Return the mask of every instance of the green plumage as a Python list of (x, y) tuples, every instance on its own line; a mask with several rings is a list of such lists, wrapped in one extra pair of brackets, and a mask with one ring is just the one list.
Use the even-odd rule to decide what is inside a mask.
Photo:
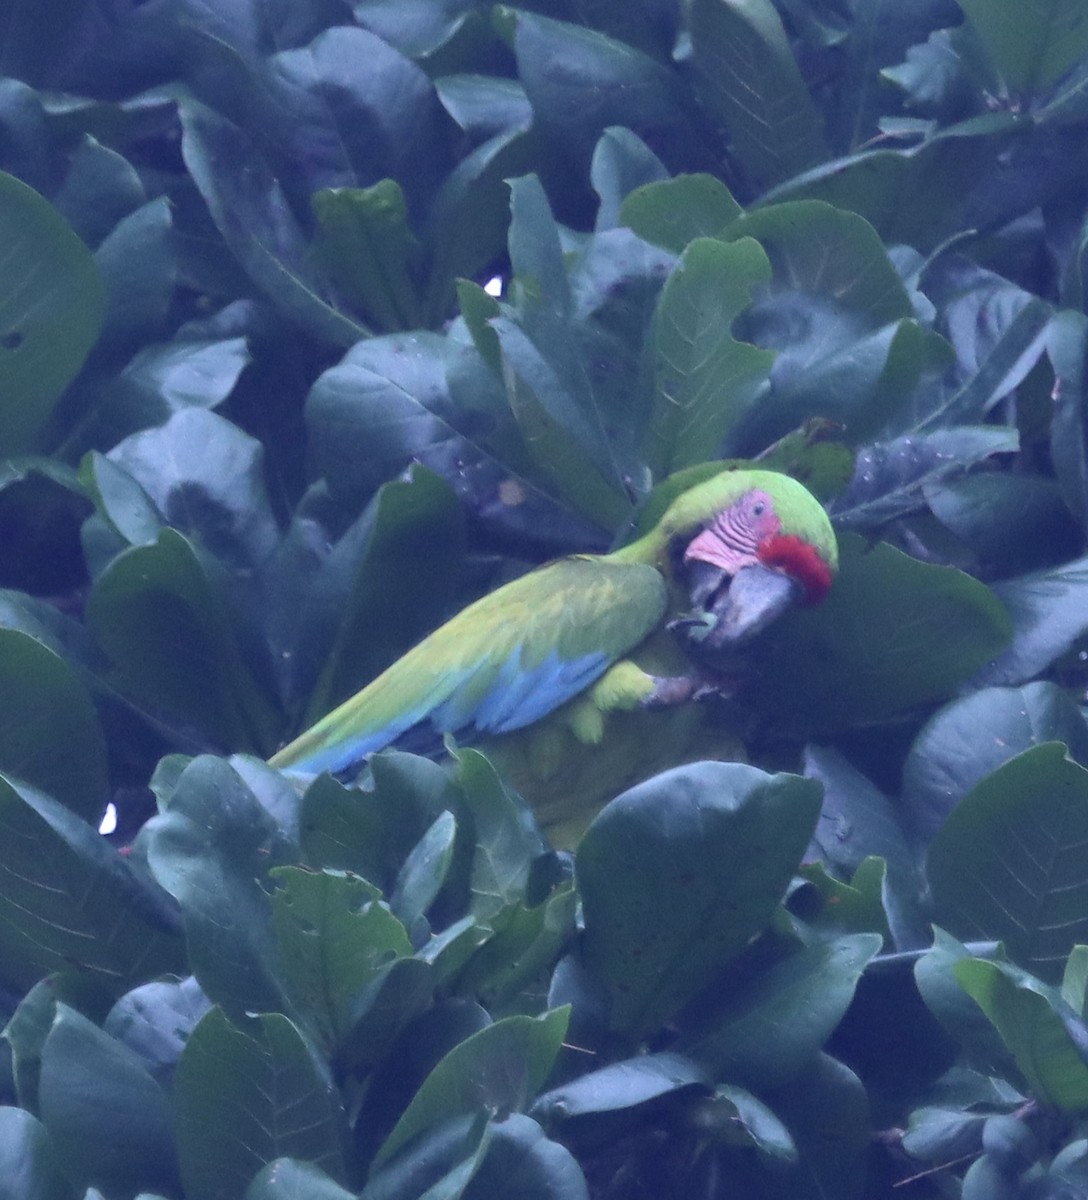
[(688, 607), (688, 596), (675, 573), (686, 543), (718, 515), (757, 489), (771, 499), (783, 531), (812, 547), (831, 573), (838, 563), (834, 535), (822, 507), (793, 478), (765, 471), (727, 470), (680, 494), (652, 530), (610, 555), (565, 557), (531, 572), (468, 606), (269, 761), (299, 778), (354, 769), (370, 754), (417, 728), (478, 741), (529, 800), (554, 841), (570, 844), (601, 804), (626, 785), (670, 764), (696, 757), (739, 757), (742, 750), (732, 737), (708, 726), (703, 709), (688, 705), (684, 714), (646, 710), (662, 678), (684, 677), (692, 668), (665, 625)]

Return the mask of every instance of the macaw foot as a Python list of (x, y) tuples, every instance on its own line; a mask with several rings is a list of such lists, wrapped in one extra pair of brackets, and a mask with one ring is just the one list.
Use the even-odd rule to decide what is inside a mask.
[(706, 673), (695, 673), (690, 675), (674, 676), (655, 676), (653, 689), (642, 701), (642, 707), (653, 709), (706, 700), (710, 698), (730, 697), (735, 689), (731, 682), (723, 676)]

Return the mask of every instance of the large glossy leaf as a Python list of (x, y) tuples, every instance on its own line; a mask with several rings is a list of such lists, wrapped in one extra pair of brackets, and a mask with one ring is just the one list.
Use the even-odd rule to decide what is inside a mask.
[(280, 51), (263, 63), (266, 89), (256, 91), (260, 105), (255, 122), (264, 134), (290, 195), (300, 199), (326, 188), (369, 187), (386, 178), (397, 179), (409, 194), (410, 207), (418, 207), (431, 191), (448, 152), (448, 143), (438, 137), (441, 109), (426, 73), (376, 34), (349, 24), (333, 23), (305, 46)]
[(885, 720), (923, 704), (949, 698), (970, 675), (996, 656), (1009, 641), (1009, 618), (1000, 601), (982, 583), (954, 569), (921, 563), (882, 543), (867, 550), (856, 536), (840, 537), (840, 574), (821, 607), (801, 612), (781, 624), (760, 666), (741, 693), (774, 719), (814, 733)]
[(812, 1065), (823, 1046), (845, 1014), (865, 965), (881, 948), (880, 934), (858, 933), (811, 945), (786, 957), (720, 1000), (711, 1029), (687, 1040), (684, 1052), (716, 1073), (758, 1090), (781, 1086)]
[(11, 1106), (0, 1107), (0, 1169), (4, 1183), (0, 1185), (5, 1200), (75, 1200), (76, 1192), (58, 1164), (56, 1150), (45, 1127), (27, 1109)]
[(107, 1194), (131, 1194), (144, 1191), (172, 1193), (179, 1187), (173, 1133), (173, 1112), (166, 1092), (157, 1084), (138, 1057), (75, 1010), (58, 1003), (55, 1019), (42, 1049), (39, 1101), (41, 1116), (56, 1149), (58, 1162), (69, 1177), (83, 1186), (96, 1186)]
[(750, 302), (753, 289), (770, 279), (770, 265), (758, 242), (746, 239), (727, 244), (701, 237), (688, 245), (662, 292), (655, 315), (651, 347), (653, 358), (653, 399), (644, 445), (644, 458), (657, 479), (706, 459), (708, 449), (720, 447), (731, 427), (748, 414), (774, 362), (773, 353), (735, 339), (731, 331), (735, 317)]
[(333, 346), (348, 346), (369, 332), (365, 325), (336, 307), (327, 297), (327, 286), (310, 261), (301, 229), (288, 206), (279, 183), (242, 130), (209, 109), (189, 101), (181, 108), (185, 133), (183, 147), (188, 166), (225, 241), (254, 282), (287, 317)]
[(143, 205), (116, 223), (95, 253), (95, 261), (107, 291), (107, 304), (100, 344), (94, 357), (99, 358), (105, 350), (112, 354), (120, 354), (161, 337), (176, 282), (176, 251), (171, 210), (166, 198), (160, 197)]
[(211, 1010), (192, 1033), (178, 1066), (173, 1092), (177, 1113), (177, 1154), (186, 1195), (196, 1200), (215, 1200), (240, 1195), (265, 1165), (288, 1155), (310, 1162), (338, 1181), (344, 1181), (343, 1116), (340, 1101), (323, 1060), (319, 1060), (298, 1030), (284, 1015), (240, 1016), (231, 1022), (219, 1008)]
[(784, 1087), (765, 1096), (778, 1117), (785, 1122), (797, 1149), (799, 1160), (787, 1177), (784, 1192), (792, 1200), (822, 1200), (826, 1197), (859, 1197), (863, 1194), (870, 1165), (872, 1115), (865, 1085), (847, 1065), (822, 1052), (808, 1068)]
[(635, 1038), (652, 1031), (696, 994), (769, 920), (812, 833), (820, 804), (818, 785), (792, 775), (769, 775), (741, 763), (700, 763), (663, 773), (616, 798), (595, 820), (578, 846), (576, 864), (587, 926), (583, 961), (606, 984), (612, 1003), (610, 1021), (614, 1030)]
[(0, 389), (3, 395), (3, 418), (0, 448), (6, 455), (27, 449), (45, 426), (62, 391), (77, 373), (100, 332), (105, 308), (104, 285), (88, 250), (60, 215), (35, 191), (10, 175), (0, 174), (0, 240), (8, 248), (3, 261), (0, 313)]
[(157, 880), (178, 901), (185, 924), (191, 967), (207, 996), (232, 1012), (290, 1010), (271, 923), (269, 895), (262, 885), (270, 868), (291, 860), (291, 850), (277, 826), (236, 772), (227, 762), (208, 756), (195, 759), (184, 768), (171, 789), (165, 810), (149, 822), (145, 833), (148, 861)]
[[(263, 452), (258, 442), (227, 420), (198, 406), (178, 408), (162, 426), (131, 435), (110, 451), (110, 460), (123, 468), (153, 500), (165, 522), (217, 557), (234, 575), (245, 578), (261, 568), (278, 543), (278, 529), (272, 513), (262, 471)], [(210, 377), (202, 374), (198, 357), (191, 357), (179, 367), (190, 387), (197, 391), (201, 384), (217, 391), (216, 368), (209, 362)], [(242, 347), (241, 339), (233, 339), (233, 346), (215, 345), (226, 352), (231, 361), (221, 364), (232, 384), (245, 362), (236, 355)], [(194, 382), (191, 372), (199, 374)]]
[(380, 1149), (375, 1164), (384, 1163), (416, 1135), (441, 1122), (482, 1109), (499, 1115), (522, 1110), (530, 1104), (550, 1071), (565, 1034), (569, 1012), (559, 1008), (536, 1018), (513, 1016), (491, 1024), (457, 1045), (435, 1066)]
[(328, 1052), (340, 1045), (351, 1026), (358, 997), (388, 971), (391, 962), (412, 953), (406, 929), (385, 905), (377, 903), (377, 889), (364, 880), (338, 872), (314, 872), (282, 867), (272, 875), (278, 887), (272, 899), (271, 920), (276, 939), (283, 978), (300, 1011), (306, 1013)]
[(403, 192), (393, 180), (384, 180), (370, 188), (328, 188), (314, 194), (312, 202), (319, 226), (316, 248), (335, 287), (380, 329), (389, 330), (414, 327), (419, 324), (419, 303), (410, 273), (411, 262), (416, 246), (408, 221)]
[(351, 1200), (355, 1193), (348, 1191), (313, 1163), (285, 1157), (273, 1160), (258, 1172), (245, 1192), (246, 1200), (295, 1200), (304, 1195), (312, 1200)]
[(989, 54), (994, 65), (1010, 89), (1022, 95), (1037, 94), (1051, 85), (1079, 59), (1088, 53), (1088, 18), (1080, 4), (1073, 0), (1059, 0), (1036, 12), (1030, 12), (1013, 0), (960, 0), (961, 6)]
[(464, 1200), (489, 1200), (501, 1194), (508, 1200), (589, 1200), (590, 1193), (578, 1162), (567, 1147), (546, 1137), (539, 1124), (518, 1112), (494, 1124), (486, 1155), (463, 1192)]
[(1011, 615), (1013, 630), (1012, 642), (1008, 649), (980, 671), (975, 680), (977, 684), (1014, 685), (1026, 682), (1045, 669), (1088, 632), (1088, 611), (1084, 605), (1088, 593), (1088, 558), (1079, 558), (1060, 566), (996, 584), (993, 589)]
[(969, 1065), (987, 1075), (1008, 1077), (1012, 1066), (1011, 1054), (991, 1022), (977, 1003), (963, 987), (957, 975), (957, 964), (972, 959), (971, 952), (961, 943), (937, 925), (934, 929), (934, 942), (929, 952), (919, 958), (914, 967), (914, 978), (920, 994), (930, 1011), (959, 1045)]
[(756, 190), (769, 187), (815, 164), (826, 156), (818, 114), (801, 77), (778, 13), (770, 0), (694, 0), (690, 16), (692, 57), (703, 102), (726, 135)]
[(891, 930), (900, 949), (929, 944), (929, 931), (921, 909), (923, 883), (916, 864), (914, 852), (903, 829), (902, 819), (892, 802), (833, 748), (809, 745), (805, 753), (805, 773), (819, 780), (824, 786), (824, 799), (813, 842), (825, 861), (847, 878), (853, 875), (869, 856), (879, 856), (886, 864), (887, 875), (883, 898)]
[(304, 702), (308, 723), (353, 694), (454, 610), (461, 597), (465, 529), (462, 513), (446, 483), (428, 471), (416, 468), (407, 479), (387, 483), (325, 559), (315, 577), (301, 582), (308, 587), (300, 605), (293, 610), (286, 604), (281, 618), (292, 627), (283, 631), (288, 652), (302, 661), (292, 665), (288, 680), (298, 702)]
[(104, 1031), (139, 1056), (153, 1077), (162, 1084), (168, 1085), (172, 1079), (174, 1070), (191, 1032), (211, 1006), (193, 976), (180, 980), (156, 980), (133, 989), (118, 1000), (110, 1010), (103, 1024)]
[(0, 881), (0, 976), (9, 988), (26, 989), (47, 973), (79, 967), (113, 986), (137, 981), (184, 966), (184, 951), (178, 932), (176, 913), (160, 892), (139, 876), (97, 832), (62, 803), (24, 784), (0, 780), (0, 862), (4, 865)]
[(202, 739), (232, 750), (271, 750), (279, 723), (264, 675), (267, 665), (263, 653), (252, 644), (242, 646), (238, 628), (232, 626), (232, 599), (223, 573), (197, 552), (193, 544), (174, 529), (164, 528), (154, 543), (131, 547), (115, 559), (97, 581), (88, 602), (88, 621), (117, 671), (121, 688), (157, 713), (200, 731)]
[[(513, 42), (520, 77), (534, 111), (534, 125), (544, 136), (551, 153), (541, 158), (558, 183), (568, 178), (576, 193), (583, 185), (579, 175), (588, 166), (598, 137), (610, 126), (623, 125), (637, 133), (664, 162), (675, 169), (694, 163), (699, 166), (706, 153), (696, 138), (691, 103), (672, 71), (642, 52), (583, 26), (553, 20), (531, 12), (510, 10), (514, 21)], [(567, 205), (573, 197), (563, 197)]]
[(1019, 688), (985, 688), (953, 702), (933, 716), (918, 734), (905, 760), (903, 772), (903, 798), (915, 828), (927, 836), (932, 835), (958, 803), (977, 783), (1017, 754), (1045, 742), (1064, 742), (1075, 760), (1088, 767), (1088, 730), (1078, 708), (1064, 691), (1050, 682), (1031, 682)]
[(1018, 1067), (1037, 1098), (1064, 1110), (1080, 1112), (1088, 1109), (1088, 1065), (1070, 1037), (1054, 1006), (1054, 999), (1047, 988), (1037, 980), (1011, 967), (979, 959), (965, 959), (956, 964), (955, 973), (961, 985), (986, 1013), (1011, 1051)]
[(1088, 886), (1088, 868), (1081, 850), (1088, 833), (1088, 770), (1067, 758), (1064, 745), (1049, 742), (1024, 751), (980, 781), (949, 815), (930, 848), (927, 865), (937, 921), (964, 939), (1002, 939), (1014, 961), (1049, 981), (1059, 978), (1067, 955), (1076, 943), (1088, 941), (1088, 916), (1080, 899)]
[(879, 528), (888, 522), (917, 510), (923, 506), (926, 487), (957, 474), (995, 454), (1015, 451), (1020, 447), (1016, 429), (994, 426), (961, 426), (919, 434), (908, 434), (865, 447), (858, 453), (855, 475), (846, 490), (832, 501), (831, 507), (837, 525), (846, 528)]
[(716, 237), (743, 212), (723, 182), (709, 174), (684, 175), (639, 187), (626, 198), (620, 212), (620, 219), (644, 239), (681, 254), (696, 237)]
[(106, 803), (106, 759), (104, 738), (89, 691), (73, 667), (50, 647), (18, 629), (0, 627), (0, 733), (0, 769), (60, 800), (85, 820), (97, 824)]

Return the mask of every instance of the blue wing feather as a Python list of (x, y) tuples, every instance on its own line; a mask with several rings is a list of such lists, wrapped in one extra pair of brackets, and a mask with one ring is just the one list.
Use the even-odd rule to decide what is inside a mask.
[(346, 771), (371, 754), (416, 731), (461, 736), (510, 733), (533, 723), (584, 691), (620, 657), (644, 639), (663, 616), (668, 598), (664, 578), (653, 567), (586, 557), (560, 560), (521, 578), (476, 602), (403, 656), (375, 680), (270, 759), (271, 764), (299, 777)]

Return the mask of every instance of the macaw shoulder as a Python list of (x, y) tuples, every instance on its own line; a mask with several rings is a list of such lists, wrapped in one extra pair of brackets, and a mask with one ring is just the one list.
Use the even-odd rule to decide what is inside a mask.
[(611, 662), (643, 640), (665, 616), (669, 590), (661, 573), (649, 564), (612, 561), (608, 558), (586, 555), (558, 559), (521, 577), (481, 599), (453, 619), (448, 628), (461, 623), (477, 637), (486, 637), (494, 650), (503, 655), (520, 650), (523, 666), (531, 666), (554, 653), (562, 659), (577, 658), (588, 652), (603, 654)]

